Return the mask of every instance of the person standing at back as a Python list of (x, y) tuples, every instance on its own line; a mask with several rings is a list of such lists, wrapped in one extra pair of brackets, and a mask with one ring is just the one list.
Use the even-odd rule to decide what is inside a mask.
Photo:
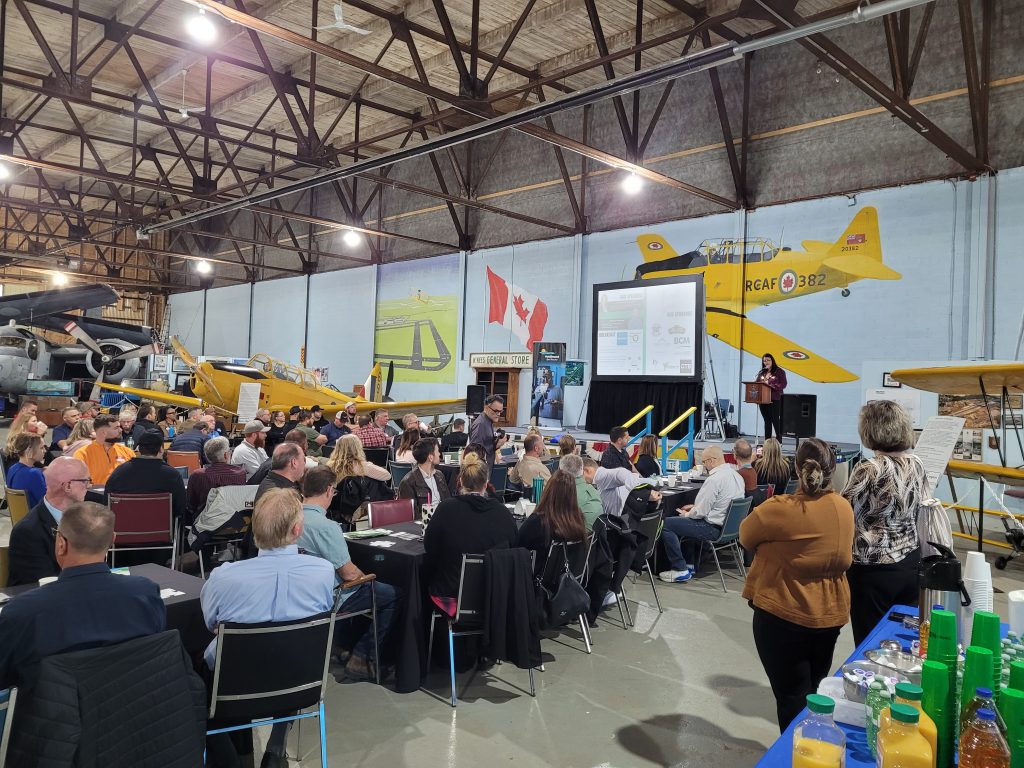
[(494, 465), (496, 452), (507, 442), (508, 438), (504, 433), (499, 438), (495, 432), (494, 426), (503, 416), (505, 404), (503, 398), (498, 395), (489, 395), (484, 402), (484, 410), (474, 420), (467, 444), (478, 444), (482, 446), (485, 453), (485, 463), (490, 467)]
[(765, 439), (772, 438), (773, 428), (780, 441), (782, 437), (782, 395), (787, 385), (786, 372), (778, 366), (772, 354), (766, 352), (762, 357), (762, 367), (755, 380), (768, 385), (771, 390), (771, 403), (758, 405), (765, 424)]
[(870, 402), (860, 410), (859, 433), (863, 445), (875, 453), (871, 458), (862, 460), (852, 472), (843, 494), (853, 507), (856, 526), (853, 547), (853, 564), (848, 574), (851, 594), (851, 619), (855, 643), (859, 644), (894, 604), (916, 605), (918, 598), (918, 567), (921, 555), (917, 527), (919, 505), (930, 496), (926, 472), (920, 458), (913, 453), (914, 439), (912, 421), (903, 407), (893, 401), (879, 400)]
[(831, 447), (815, 437), (800, 443), (796, 458), (800, 487), (797, 494), (772, 497), (752, 511), (740, 526), (740, 542), (745, 549), (757, 551), (744, 586), (743, 596), (753, 607), (753, 634), (756, 647), (775, 696), (780, 731), (784, 731), (804, 706), (805, 699), (831, 671), (833, 653), (841, 627), (847, 623), (850, 609), (850, 591), (845, 573), (852, 563), (853, 511), (848, 501), (830, 489), (835, 465)]

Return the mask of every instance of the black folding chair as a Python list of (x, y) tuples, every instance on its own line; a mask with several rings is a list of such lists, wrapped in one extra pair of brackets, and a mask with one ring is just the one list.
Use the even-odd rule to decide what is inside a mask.
[[(432, 657), (435, 623), (439, 617), (447, 621), (451, 693), (450, 703), (453, 708), (457, 706), (454, 647), (454, 638), (466, 636), (484, 636), (484, 624), (486, 617), (486, 581), (484, 567), (485, 561), (483, 555), (463, 554), (455, 617), (436, 609), (431, 614), (430, 634), (427, 663), (429, 669)], [(531, 666), (529, 670), (530, 690), (531, 697), (536, 695), (533, 670)]]
[(494, 489), (496, 497), (500, 500), (504, 502), (507, 489), (508, 489), (508, 479), (509, 465), (501, 464), (496, 464), (491, 467), (490, 472), (489, 480)]
[[(650, 562), (655, 553), (658, 539), (662, 529), (662, 514), (659, 510), (647, 514), (639, 518), (633, 527), (638, 534), (646, 538), (643, 569), (647, 573), (659, 613), (664, 613), (658, 594)], [(626, 616), (633, 626), (633, 621), (630, 615), (629, 607), (623, 590), (622, 601), (625, 605)]]
[[(594, 534), (592, 533), (584, 540), (569, 542), (559, 542), (553, 541), (549, 547), (547, 559), (540, 577), (542, 585), (548, 590), (557, 590), (559, 581), (566, 568), (572, 578), (585, 588), (587, 577), (587, 570), (591, 548), (594, 542)], [(577, 618), (584, 641), (586, 653), (591, 654), (593, 642), (589, 630), (587, 618), (582, 612)]]
[[(241, 725), (216, 728), (207, 731), (207, 736), (314, 717), (318, 718), (320, 733), (321, 765), (327, 767), (324, 701), (334, 630), (335, 613), (328, 612), (295, 621), (252, 624), (226, 623), (219, 626), (209, 714), (210, 720), (243, 721)], [(314, 707), (314, 712), (300, 712)], [(289, 712), (298, 712), (293, 715), (280, 715)]]
[(390, 449), (386, 448), (365, 448), (364, 451), (367, 461), (383, 468), (387, 470), (390, 454)]
[(12, 725), (18, 690), (17, 687), (11, 687), (8, 692), (8, 698), (4, 701), (0, 703), (0, 713), (5, 714), (2, 730), (0, 730), (0, 766), (5, 764)]

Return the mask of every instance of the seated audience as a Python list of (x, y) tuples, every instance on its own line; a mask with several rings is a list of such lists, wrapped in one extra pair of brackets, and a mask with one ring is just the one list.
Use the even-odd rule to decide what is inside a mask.
[(578, 505), (575, 479), (567, 472), (559, 470), (554, 473), (546, 483), (536, 508), (519, 529), (516, 545), (535, 552), (534, 567), (535, 576), (541, 574), (546, 563), (551, 542), (571, 542), (582, 541), (586, 536), (585, 520)]
[(62, 422), (53, 428), (52, 437), (52, 442), (48, 450), (55, 452), (61, 452), (67, 447), (70, 434), (81, 418), (81, 413), (77, 408), (72, 406), (63, 409), (61, 414)]
[(559, 455), (562, 456), (577, 453), (577, 442), (571, 434), (565, 434), (558, 440), (559, 450)]
[(157, 421), (157, 425), (161, 430), (164, 436), (165, 440), (171, 440), (175, 437), (178, 426), (178, 412), (175, 406), (163, 406), (158, 410)]
[[(364, 503), (368, 501), (394, 499), (394, 492), (391, 486), (391, 475), (389, 471), (367, 460), (359, 439), (353, 434), (341, 436), (326, 464), (335, 474), (338, 492), (331, 506), (332, 520), (339, 516), (343, 519), (360, 520), (365, 514)], [(345, 483), (350, 478), (359, 478), (359, 484)]]
[(322, 435), (312, 427), (313, 419), (312, 413), (307, 410), (302, 410), (297, 416), (297, 421), (295, 429), (303, 433), (307, 441), (306, 452), (307, 456), (314, 457), (318, 457), (322, 456), (322, 442), (327, 443), (327, 437)]
[(851, 596), (851, 621), (855, 642), (859, 645), (894, 604), (914, 605), (918, 584), (917, 572), (921, 556), (917, 523), (921, 503), (930, 497), (929, 481), (921, 459), (913, 453), (914, 437), (912, 421), (906, 410), (896, 402), (876, 399), (862, 407), (859, 418), (859, 435), (864, 446), (873, 452), (872, 457), (859, 462), (852, 472), (843, 493), (853, 508), (855, 521), (853, 563), (847, 575)]
[(130, 440), (132, 443), (127, 447), (133, 447), (133, 431), (137, 418), (137, 411), (134, 407), (124, 406), (118, 412), (117, 417), (121, 432), (120, 442), (127, 444)]
[[(470, 442), (463, 449), (460, 458), (460, 470), (449, 481), (449, 488), (451, 495), (456, 496), (460, 494), (461, 490), (461, 468), (465, 466), (469, 456), (474, 456), (480, 460), (486, 462), (486, 453), (484, 449), (481, 445)], [(497, 498), (497, 493), (488, 476), (488, 481), (486, 487), (488, 495)]]
[(214, 488), (225, 486), (242, 485), (246, 484), (246, 474), (244, 468), (230, 464), (231, 450), (228, 438), (221, 436), (209, 439), (203, 446), (207, 464), (189, 475), (187, 487), (188, 505), (193, 517), (198, 517), (205, 507), (210, 491)]
[(645, 479), (638, 474), (622, 467), (607, 469), (601, 466), (594, 460), (588, 456), (582, 456), (584, 478), (586, 482), (595, 486), (600, 493), (604, 513), (613, 516), (621, 516), (627, 495), (638, 485), (644, 483)]
[(608, 446), (601, 455), (600, 466), (606, 469), (614, 469), (623, 468), (633, 472), (637, 471), (629, 457), (626, 447), (630, 439), (630, 435), (627, 428), (619, 426), (612, 428), (609, 435), (610, 441)]
[(759, 506), (740, 524), (740, 542), (745, 549), (757, 552), (746, 578), (743, 596), (753, 608), (753, 633), (755, 645), (775, 696), (779, 729), (783, 732), (803, 708), (807, 697), (831, 671), (835, 643), (850, 614), (850, 590), (845, 573), (852, 563), (854, 538), (854, 513), (848, 501), (830, 489), (835, 465), (831, 447), (815, 437), (801, 442), (795, 457), (800, 486), (799, 494), (774, 496)]
[(32, 417), (36, 417), (38, 412), (38, 404), (36, 401), (29, 399), (23, 399), (15, 416), (25, 413), (31, 414)]
[[(41, 659), (55, 654), (109, 645), (164, 631), (167, 613), (157, 584), (143, 577), (112, 574), (105, 559), (114, 539), (114, 515), (107, 507), (91, 502), (76, 502), (67, 506), (56, 525), (54, 552), (56, 582), (15, 596), (0, 612), (0, 688), (18, 686), (19, 705), (23, 696), (31, 696)], [(68, 459), (57, 459), (54, 464), (72, 462)]]
[(33, 433), (23, 432), (14, 439), (13, 451), (18, 460), (9, 466), (6, 476), (6, 484), (9, 489), (25, 491), (28, 505), (31, 509), (41, 502), (46, 492), (46, 488), (43, 471), (36, 465), (41, 465), (46, 452), (43, 438)]
[(419, 427), (415, 425), (406, 429), (402, 436), (395, 454), (394, 462), (411, 464), (415, 462), (412, 452), (412, 448), (422, 437)]
[(328, 424), (328, 420), (324, 418), (322, 406), (317, 405), (313, 405), (310, 409), (313, 419), (312, 426), (317, 432), (321, 432)]
[(294, 491), (298, 493), (300, 489), (299, 482), (306, 471), (306, 458), (301, 446), (287, 440), (276, 448), (271, 459), (271, 469), (260, 483), (255, 498), (256, 503), (266, 494), (275, 489), (285, 489)]
[(333, 451), (338, 439), (344, 435), (348, 434), (352, 431), (348, 425), (346, 419), (347, 417), (345, 411), (339, 411), (334, 415), (334, 419), (319, 430), (320, 436), (317, 440), (322, 447), (322, 451), (329, 455)]
[[(299, 553), (296, 543), (303, 531), (303, 511), (299, 494), (292, 490), (272, 489), (257, 500), (252, 518), (252, 535), (259, 552), (257, 557), (237, 562), (225, 563), (212, 571), (201, 592), (200, 601), (207, 628), (216, 635), (219, 625), (229, 622), (248, 624), (297, 620), (318, 615), (331, 610), (334, 604), (335, 571), (330, 562), (319, 557)], [(285, 745), (288, 730), (286, 722), (274, 725), (266, 747), (270, 759), (265, 758), (260, 766), (286, 766)], [(213, 765), (237, 765), (237, 756), (227, 733), (208, 738), (208, 751)], [(275, 450), (274, 457), (289, 455), (295, 468), (301, 468), (302, 455), (295, 444), (284, 444)], [(210, 671), (215, 668), (216, 637), (205, 650), (205, 662)]]
[(752, 445), (746, 439), (738, 439), (733, 446), (733, 454), (736, 461), (737, 471), (744, 481), (745, 492), (750, 492), (755, 490), (758, 484), (758, 479), (756, 470), (751, 465), (753, 453)]
[(551, 477), (551, 472), (543, 462), (541, 457), (547, 457), (547, 451), (544, 445), (543, 438), (539, 435), (528, 435), (524, 441), (524, 453), (521, 459), (509, 471), (509, 479), (513, 482), (528, 488), (532, 487), (533, 479), (540, 476), (545, 482)]
[(390, 418), (389, 411), (385, 408), (378, 408), (374, 413), (373, 421), (374, 425), (380, 429), (387, 435), (390, 442), (396, 435), (402, 434), (395, 425), (390, 422)]
[(283, 442), (288, 430), (286, 429), (287, 423), (287, 416), (284, 411), (279, 410), (273, 413), (269, 431), (266, 436), (266, 443), (265, 448), (269, 456), (272, 455), (276, 446)]
[(272, 422), (271, 413), (269, 409), (261, 408), (255, 413), (255, 420), (262, 422), (265, 426), (269, 427)]
[(637, 472), (640, 476), (646, 478), (661, 476), (661, 467), (658, 461), (658, 444), (657, 437), (652, 434), (647, 434), (641, 440), (637, 460), (635, 465)]
[(788, 460), (783, 456), (780, 442), (775, 438), (767, 438), (764, 443), (761, 457), (755, 461), (752, 465), (757, 475), (757, 485), (773, 485), (775, 495), (783, 495), (790, 478), (791, 470)]
[(102, 486), (114, 470), (134, 457), (135, 453), (132, 449), (118, 442), (121, 437), (121, 427), (115, 416), (108, 414), (101, 414), (93, 420), (94, 438), (92, 442), (76, 451), (74, 457), (85, 463), (93, 483)]
[(185, 484), (180, 473), (165, 462), (162, 456), (163, 448), (163, 432), (153, 424), (151, 428), (141, 434), (136, 445), (137, 451), (136, 457), (123, 464), (112, 472), (103, 489), (108, 494), (170, 493), (174, 518), (185, 523), (190, 523), (191, 519), (187, 515)]
[(369, 414), (360, 414), (357, 420), (357, 427), (351, 431), (361, 442), (364, 448), (388, 448), (391, 443), (386, 433), (374, 423)]
[(226, 436), (227, 432), (227, 428), (223, 421), (219, 417), (216, 408), (209, 406), (202, 411), (202, 416), (209, 416), (213, 417), (213, 427), (210, 432), (210, 437)]
[(604, 513), (602, 502), (599, 491), (586, 478), (584, 474), (584, 459), (576, 454), (569, 454), (561, 457), (559, 464), (559, 470), (574, 478), (577, 498), (577, 504), (584, 518), (586, 528), (588, 532), (592, 530), (594, 522)]
[(702, 542), (715, 540), (719, 537), (728, 510), (733, 500), (744, 497), (744, 480), (731, 465), (725, 462), (722, 450), (718, 445), (710, 445), (702, 450), (700, 461), (709, 474), (699, 490), (694, 504), (680, 508), (677, 516), (665, 518), (662, 539), (671, 569), (660, 573), (659, 577), (663, 582), (682, 583), (690, 580), (699, 564), (695, 560)]
[[(351, 560), (344, 535), (337, 523), (328, 519), (326, 511), (335, 492), (336, 480), (334, 472), (327, 466), (319, 466), (307, 472), (302, 481), (303, 511), (303, 530), (296, 543), (302, 551), (329, 561), (335, 570), (336, 608), (340, 613), (351, 613), (369, 609), (372, 604), (371, 585), (367, 583), (345, 588), (344, 583), (359, 580), (365, 575)], [(335, 637), (340, 650), (338, 655), (345, 668), (346, 675), (357, 679), (374, 677), (373, 666), (378, 663), (373, 654), (374, 646), (373, 625), (360, 636), (354, 636), (348, 631), (354, 622), (337, 624)], [(397, 598), (395, 588), (377, 579), (372, 589), (375, 594), (379, 629), (377, 638), (381, 644), (391, 628)]]
[[(393, 436), (391, 448), (397, 453), (400, 445), (405, 436), (406, 432), (411, 428), (419, 429), (419, 419), (415, 414), (409, 413), (402, 416), (402, 431)], [(411, 443), (410, 448), (411, 451)]]
[(93, 419), (100, 414), (100, 409), (98, 404), (93, 401), (81, 401), (75, 404), (75, 406), (80, 412), (82, 419)]
[(416, 518), (421, 517), (423, 504), (435, 504), (451, 497), (444, 476), (437, 468), (441, 461), (440, 447), (436, 438), (421, 438), (413, 447), (412, 452), (416, 465), (405, 476), (399, 485), (398, 494), (399, 498), (414, 499)]
[(35, 412), (30, 409), (22, 409), (13, 419), (9, 428), (4, 453), (5, 457), (12, 461), (16, 460), (16, 454), (14, 448), (14, 441), (21, 433), (35, 434), (45, 438), (46, 425), (36, 419)]
[(234, 449), (231, 456), (231, 464), (241, 467), (245, 472), (246, 480), (250, 479), (269, 458), (265, 449), (266, 435), (271, 429), (258, 419), (246, 424), (243, 430), (243, 440)]
[[(288, 432), (284, 442), (290, 442), (300, 447), (304, 457), (304, 465), (307, 470), (319, 465), (317, 461), (306, 456), (307, 439), (305, 434), (301, 431), (296, 429)], [(272, 459), (272, 453), (270, 458), (268, 458), (252, 476), (247, 481), (248, 484), (259, 485), (263, 480), (271, 469)]]
[(201, 466), (206, 464), (206, 459), (203, 449), (206, 442), (211, 438), (211, 434), (215, 428), (215, 417), (203, 415), (201, 419), (195, 420), (189, 428), (188, 423), (192, 420), (187, 420), (180, 431), (176, 434), (168, 450), (179, 452), (194, 452), (198, 455)]
[(516, 526), (508, 509), (499, 500), (487, 496), (489, 466), (474, 453), (466, 453), (460, 475), (462, 488), (461, 495), (440, 502), (424, 532), (424, 558), (421, 572), (423, 581), (438, 606), (452, 615), (458, 592), (463, 554), (483, 554), (491, 549), (515, 547), (517, 535)]
[(137, 446), (140, 438), (142, 434), (150, 430), (157, 429), (156, 420), (156, 409), (153, 404), (144, 402), (140, 405), (136, 415), (136, 420), (131, 432), (133, 444)]
[(285, 425), (285, 433), (289, 432), (295, 429), (298, 423), (298, 417), (303, 409), (300, 405), (294, 405), (289, 409), (288, 419)]
[(91, 482), (86, 465), (78, 459), (67, 457), (58, 457), (44, 471), (47, 490), (42, 502), (31, 509), (26, 517), (13, 527), (10, 535), (9, 556), (9, 585), (36, 584), (40, 578), (56, 576), (60, 567), (55, 556), (55, 530), (65, 510), (73, 504), (83, 501), (87, 490)]
[(354, 428), (357, 422), (357, 405), (354, 401), (350, 401), (345, 404), (344, 413), (345, 411), (345, 422), (348, 424), (350, 428)]
[(69, 434), (63, 453), (64, 456), (72, 456), (81, 448), (91, 443), (95, 436), (94, 429), (94, 419), (82, 417), (76, 424)]
[(452, 430), (442, 437), (441, 447), (443, 452), (450, 452), (463, 447), (468, 443), (468, 436), (465, 430), (466, 420), (461, 418), (456, 418), (452, 425)]

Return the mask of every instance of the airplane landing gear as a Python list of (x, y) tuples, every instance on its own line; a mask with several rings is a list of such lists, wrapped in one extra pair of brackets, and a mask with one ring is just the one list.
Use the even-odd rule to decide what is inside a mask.
[(848, 297), (852, 294), (851, 293), (850, 289), (846, 288), (843, 288), (841, 292), (842, 297)]

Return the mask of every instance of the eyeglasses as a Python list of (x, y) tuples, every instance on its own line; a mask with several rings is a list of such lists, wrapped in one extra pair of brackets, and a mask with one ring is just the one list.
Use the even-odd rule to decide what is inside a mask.
[(488, 406), (487, 409), (489, 411), (493, 414), (496, 415), (501, 415), (503, 412), (503, 408), (500, 408), (496, 409), (491, 406)]
[(59, 536), (67, 540), (67, 537), (61, 532), (57, 526), (51, 527), (51, 532), (55, 538)]
[(77, 483), (75, 482), (83, 483), (87, 485), (91, 484), (92, 482), (91, 478), (77, 478), (75, 479), (71, 479), (65, 482), (70, 483)]

